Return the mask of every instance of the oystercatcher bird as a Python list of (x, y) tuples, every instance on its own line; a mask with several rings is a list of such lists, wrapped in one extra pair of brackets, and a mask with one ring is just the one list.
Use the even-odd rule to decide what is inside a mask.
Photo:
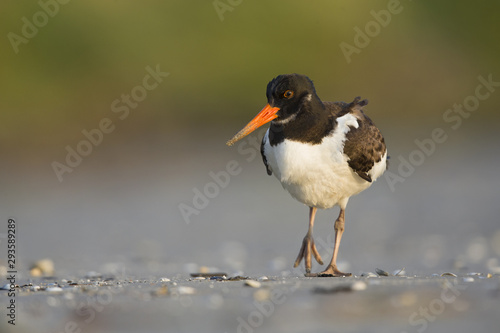
[[(266, 94), (268, 103), (255, 118), (251, 121), (226, 144), (230, 146), (265, 123), (272, 122), (263, 138), (261, 146), (261, 153), (268, 175), (274, 174), (291, 196), (309, 207), (309, 228), (295, 263), (296, 268), (304, 258), (307, 276), (348, 276), (352, 274), (339, 271), (336, 263), (339, 247), (345, 224), (345, 211), (349, 198), (368, 188), (387, 169), (387, 149), (382, 134), (362, 109), (369, 102), (357, 96), (351, 103), (339, 102), (323, 102), (318, 96), (312, 81), (305, 75), (292, 74), (278, 76), (268, 83)], [(313, 227), (317, 208), (324, 209), (331, 208), (337, 205), (340, 207), (340, 213), (334, 225), (335, 239), (332, 259), (326, 270), (317, 274), (311, 274), (311, 254), (321, 266), (323, 262), (316, 248), (313, 237)]]

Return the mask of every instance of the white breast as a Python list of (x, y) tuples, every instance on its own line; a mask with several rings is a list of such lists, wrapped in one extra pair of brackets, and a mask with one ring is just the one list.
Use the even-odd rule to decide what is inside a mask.
[[(273, 147), (269, 142), (269, 129), (265, 135), (264, 152), (269, 166), (273, 173), (287, 191), (297, 200), (309, 206), (326, 209), (338, 205), (344, 208), (350, 196), (357, 194), (369, 187), (371, 183), (359, 177), (348, 165), (348, 158), (343, 152), (345, 138), (350, 126), (357, 128), (358, 124), (357, 119), (350, 113), (337, 119), (338, 123), (333, 133), (329, 136), (324, 138), (321, 144), (315, 145), (287, 140)], [(385, 170), (385, 155), (381, 162), (377, 163), (370, 172), (376, 170), (372, 176), (376, 176), (374, 180)]]

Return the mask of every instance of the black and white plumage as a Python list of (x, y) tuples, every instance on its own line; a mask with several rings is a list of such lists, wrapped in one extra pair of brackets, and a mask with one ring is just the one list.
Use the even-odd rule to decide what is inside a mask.
[(338, 271), (336, 264), (339, 243), (344, 229), (344, 212), (349, 198), (368, 188), (387, 168), (387, 151), (383, 136), (375, 125), (363, 112), (363, 108), (368, 102), (357, 97), (352, 103), (338, 102), (322, 102), (316, 93), (313, 83), (307, 76), (296, 74), (278, 76), (268, 83), (266, 95), (269, 103), (235, 138), (230, 144), (267, 122), (271, 121), (271, 125), (263, 138), (261, 148), (262, 157), (268, 174), (276, 177), (292, 197), (310, 207), (309, 229), (295, 264), (296, 267), (304, 257), (307, 274), (311, 268), (311, 253), (321, 265), (322, 261), (314, 244), (312, 233), (316, 208), (326, 209), (338, 205), (341, 211), (335, 225), (336, 239), (331, 263), (322, 275), (344, 276), (349, 274)]

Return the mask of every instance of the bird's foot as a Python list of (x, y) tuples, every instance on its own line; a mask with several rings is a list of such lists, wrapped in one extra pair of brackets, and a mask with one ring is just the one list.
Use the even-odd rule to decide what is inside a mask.
[(313, 255), (318, 263), (322, 265), (323, 263), (322, 259), (317, 250), (314, 241), (313, 237), (308, 234), (304, 237), (301, 249), (294, 264), (294, 267), (297, 267), (304, 258), (305, 263), (306, 273), (310, 273), (312, 265), (311, 262), (311, 254)]
[(337, 267), (332, 265), (329, 265), (325, 271), (318, 273), (306, 273), (305, 276), (310, 277), (345, 277), (352, 276), (352, 274), (350, 273), (346, 273), (339, 271)]

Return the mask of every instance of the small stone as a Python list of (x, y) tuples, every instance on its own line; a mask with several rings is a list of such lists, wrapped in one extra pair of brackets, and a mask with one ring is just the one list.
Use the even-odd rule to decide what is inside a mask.
[(0, 290), (10, 290), (10, 284), (6, 284), (1, 287), (0, 286)]
[(493, 274), (489, 273), (485, 276), (488, 278), (492, 278), (493, 276)]
[(248, 280), (248, 277), (243, 277), (245, 276), (236, 275), (238, 276), (233, 276), (228, 278), (227, 280), (229, 281), (233, 281)]
[(32, 286), (31, 286), (29, 290), (35, 292), (40, 290), (40, 286), (36, 285)]
[(260, 288), (261, 286), (261, 282), (254, 280), (252, 280), (248, 279), (250, 280), (245, 280), (244, 285), (247, 286), (254, 288)]
[(168, 278), (163, 277), (158, 281), (163, 282), (169, 282), (172, 281)]
[(50, 259), (41, 259), (43, 260), (36, 261), (30, 268), (30, 272), (31, 276), (37, 277), (42, 276), (53, 276), (54, 274), (54, 264), (52, 260)]
[(376, 267), (375, 272), (380, 276), (389, 276), (389, 273), (381, 269), (377, 268)]
[(206, 280), (206, 278), (201, 276), (197, 276), (199, 277), (195, 277), (190, 280)]
[(473, 282), (475, 281), (473, 277), (467, 276), (469, 277), (464, 277), (463, 280), (463, 282)]
[(206, 266), (200, 266), (199, 271), (201, 273), (207, 273), (209, 272), (209, 268)]
[(154, 296), (163, 296), (168, 294), (168, 287), (165, 285), (151, 292), (151, 295)]
[(179, 287), (178, 288), (178, 293), (181, 295), (191, 295), (196, 293), (196, 289), (191, 287), (185, 286), (181, 286)]
[(269, 278), (266, 276), (261, 276), (263, 277), (259, 277), (258, 280), (261, 281), (269, 281)]
[(227, 277), (225, 276), (213, 276), (208, 279), (214, 281), (220, 281), (227, 280)]
[(395, 270), (393, 273), (394, 276), (404, 276), (406, 275), (405, 268), (403, 268), (401, 269)]
[(61, 292), (64, 290), (60, 287), (56, 286), (51, 286), (53, 287), (49, 287), (45, 289), (48, 292), (52, 292), (54, 293)]
[(468, 276), (479, 276), (482, 274), (478, 272), (470, 272), (472, 273), (467, 273)]
[(361, 281), (355, 281), (351, 286), (351, 290), (356, 291), (361, 291), (366, 289), (367, 288), (367, 284), (365, 282)]
[(390, 298), (390, 301), (391, 305), (397, 308), (404, 307), (408, 307), (413, 306), (417, 303), (418, 299), (418, 294), (412, 291), (405, 291), (403, 292), (395, 295)]
[(366, 277), (370, 278), (377, 277), (379, 276), (377, 275), (372, 272), (363, 272), (361, 275), (361, 277)]
[(457, 275), (453, 273), (449, 272), (444, 272), (446, 273), (442, 273), (441, 276), (441, 277), (448, 276), (457, 277)]
[(203, 272), (199, 272), (197, 273), (191, 273), (190, 276), (193, 277), (201, 277), (205, 278), (218, 277), (226, 277), (227, 275), (226, 273), (222, 272), (211, 273)]
[(265, 288), (261, 288), (259, 289), (258, 289), (253, 293), (253, 297), (255, 301), (261, 302), (267, 300), (271, 297), (271, 292), (269, 289)]

